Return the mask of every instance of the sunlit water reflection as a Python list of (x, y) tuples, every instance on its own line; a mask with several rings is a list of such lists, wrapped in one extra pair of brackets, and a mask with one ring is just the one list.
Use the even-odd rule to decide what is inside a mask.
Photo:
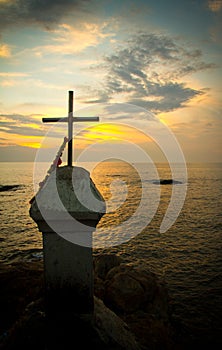
[[(159, 228), (170, 199), (172, 190), (172, 185), (156, 186), (153, 182), (153, 173), (149, 174), (149, 166), (144, 164), (140, 165), (145, 177), (142, 184), (138, 172), (128, 163), (102, 163), (95, 168), (91, 175), (94, 182), (106, 200), (110, 202), (109, 213), (104, 215), (94, 235), (96, 240), (109, 245), (111, 241), (116, 245), (93, 250), (95, 255), (101, 252), (114, 252), (119, 254), (127, 261), (136, 264), (145, 264), (163, 277), (168, 285), (174, 311), (173, 317), (192, 333), (202, 337), (213, 337), (218, 335), (222, 330), (221, 320), (222, 310), (222, 164), (188, 164), (188, 188), (186, 200), (183, 209), (173, 226), (164, 234), (159, 234)], [(32, 181), (33, 165), (29, 163), (0, 163), (1, 170), (0, 177), (0, 185), (19, 184), (17, 189), (0, 193), (1, 236), (1, 263), (8, 262), (41, 258), (42, 244), (41, 235), (38, 231), (37, 226), (29, 216), (29, 201), (34, 194)], [(139, 217), (135, 216), (129, 226), (125, 224), (135, 213), (139, 207), (143, 189), (148, 203), (141, 209)], [(171, 178), (170, 168), (165, 164), (158, 164), (159, 178)], [(119, 237), (124, 237), (125, 241), (118, 246)], [(157, 188), (160, 188), (160, 204), (158, 200)], [(145, 226), (142, 230), (138, 229), (140, 223)], [(146, 226), (147, 217), (152, 221)]]

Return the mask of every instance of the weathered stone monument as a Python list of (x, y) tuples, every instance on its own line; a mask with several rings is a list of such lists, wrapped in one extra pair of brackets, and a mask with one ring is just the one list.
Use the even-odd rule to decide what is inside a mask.
[(100, 193), (93, 182), (88, 171), (80, 167), (76, 167), (72, 165), (72, 142), (73, 122), (80, 121), (97, 121), (98, 117), (85, 118), (84, 119), (73, 117), (73, 92), (69, 91), (69, 113), (68, 118), (56, 119), (43, 119), (44, 123), (50, 121), (57, 122), (68, 121), (68, 166), (57, 167), (57, 159), (39, 190), (31, 202), (30, 215), (37, 224), (43, 236), (43, 249), (46, 299), (46, 311), (50, 318), (58, 317), (65, 315), (84, 314), (89, 315), (93, 314), (93, 273), (92, 250), (92, 234), (95, 228), (105, 211), (105, 203)]
[[(53, 162), (40, 186), (39, 190), (30, 201), (30, 215), (36, 223), (43, 238), (43, 249), (45, 284), (45, 292), (46, 330), (44, 348), (48, 350), (76, 348), (87, 348), (92, 347), (105, 350), (141, 350), (134, 336), (129, 330), (126, 324), (99, 299), (94, 295), (93, 280), (94, 280), (93, 271), (92, 234), (106, 209), (105, 201), (93, 182), (88, 171), (83, 168), (72, 165), (72, 144), (73, 122), (80, 121), (98, 121), (99, 117), (83, 118), (73, 117), (73, 92), (69, 91), (69, 113), (68, 118), (43, 118), (43, 122), (68, 122), (68, 136), (63, 142)], [(60, 166), (59, 159), (68, 141), (68, 166)]]

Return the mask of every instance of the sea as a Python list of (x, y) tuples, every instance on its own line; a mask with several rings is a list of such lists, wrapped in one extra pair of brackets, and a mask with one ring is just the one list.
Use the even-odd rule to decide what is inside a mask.
[[(93, 168), (92, 164), (87, 163), (83, 165), (90, 173), (93, 181), (107, 203), (107, 212), (103, 216), (94, 233), (95, 243), (93, 250), (94, 255), (109, 252), (119, 254), (125, 261), (133, 264), (146, 266), (163, 278), (168, 288), (172, 311), (172, 320), (178, 329), (179, 335), (183, 338), (189, 339), (189, 344), (204, 344), (212, 349), (221, 348), (222, 344), (222, 163), (187, 163), (187, 182), (181, 181), (161, 185), (159, 179), (172, 179), (172, 172), (168, 163), (155, 163), (156, 172), (151, 171), (150, 165), (143, 163), (135, 165), (122, 162), (109, 161), (98, 164)], [(40, 171), (37, 176), (36, 163), (23, 163), (1, 162), (0, 167), (0, 225), (1, 229), (0, 238), (0, 264), (9, 264), (42, 259), (42, 238), (35, 223), (29, 216), (30, 200), (38, 188), (38, 180), (44, 177), (44, 172)], [(178, 202), (173, 203), (177, 214), (170, 226), (165, 232), (159, 230), (172, 197), (173, 189), (180, 187), (186, 195), (184, 203)], [(5, 188), (5, 185), (19, 185), (16, 187)]]

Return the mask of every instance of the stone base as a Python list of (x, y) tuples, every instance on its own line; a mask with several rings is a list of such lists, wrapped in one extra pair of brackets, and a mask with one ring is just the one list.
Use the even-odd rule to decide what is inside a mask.
[[(61, 237), (55, 233), (43, 233), (44, 268), (45, 280), (46, 305), (47, 311), (50, 315), (62, 314), (89, 313), (93, 313), (93, 273), (92, 248), (84, 247), (74, 244)], [(91, 236), (91, 231), (87, 234)]]

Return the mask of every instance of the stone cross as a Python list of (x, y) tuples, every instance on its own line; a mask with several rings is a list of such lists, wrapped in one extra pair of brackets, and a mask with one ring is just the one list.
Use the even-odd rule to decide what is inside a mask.
[(68, 157), (67, 162), (68, 166), (72, 167), (73, 149), (73, 123), (76, 122), (85, 122), (89, 121), (90, 122), (95, 121), (99, 121), (99, 117), (98, 116), (92, 117), (73, 117), (73, 91), (69, 91), (68, 111), (68, 117), (62, 118), (42, 118), (43, 123), (56, 122), (68, 122)]
[[(67, 118), (43, 118), (43, 122), (68, 122), (68, 166), (54, 167), (50, 168), (47, 175), (35, 196), (30, 202), (31, 206), (29, 212), (31, 217), (36, 223), (40, 232), (42, 232), (43, 244), (44, 277), (45, 291), (46, 331), (46, 349), (51, 350), (63, 348), (68, 349), (73, 341), (73, 334), (85, 344), (84, 340), (92, 333), (91, 325), (94, 321), (94, 291), (93, 256), (92, 252), (93, 234), (106, 209), (105, 201), (93, 182), (88, 171), (82, 167), (72, 166), (72, 154), (73, 122), (98, 121), (100, 117), (73, 117), (73, 91), (69, 91), (69, 113)], [(59, 150), (59, 154), (67, 142), (66, 137)], [(81, 193), (77, 194), (76, 189), (80, 189)], [(83, 203), (91, 203), (89, 207)]]

